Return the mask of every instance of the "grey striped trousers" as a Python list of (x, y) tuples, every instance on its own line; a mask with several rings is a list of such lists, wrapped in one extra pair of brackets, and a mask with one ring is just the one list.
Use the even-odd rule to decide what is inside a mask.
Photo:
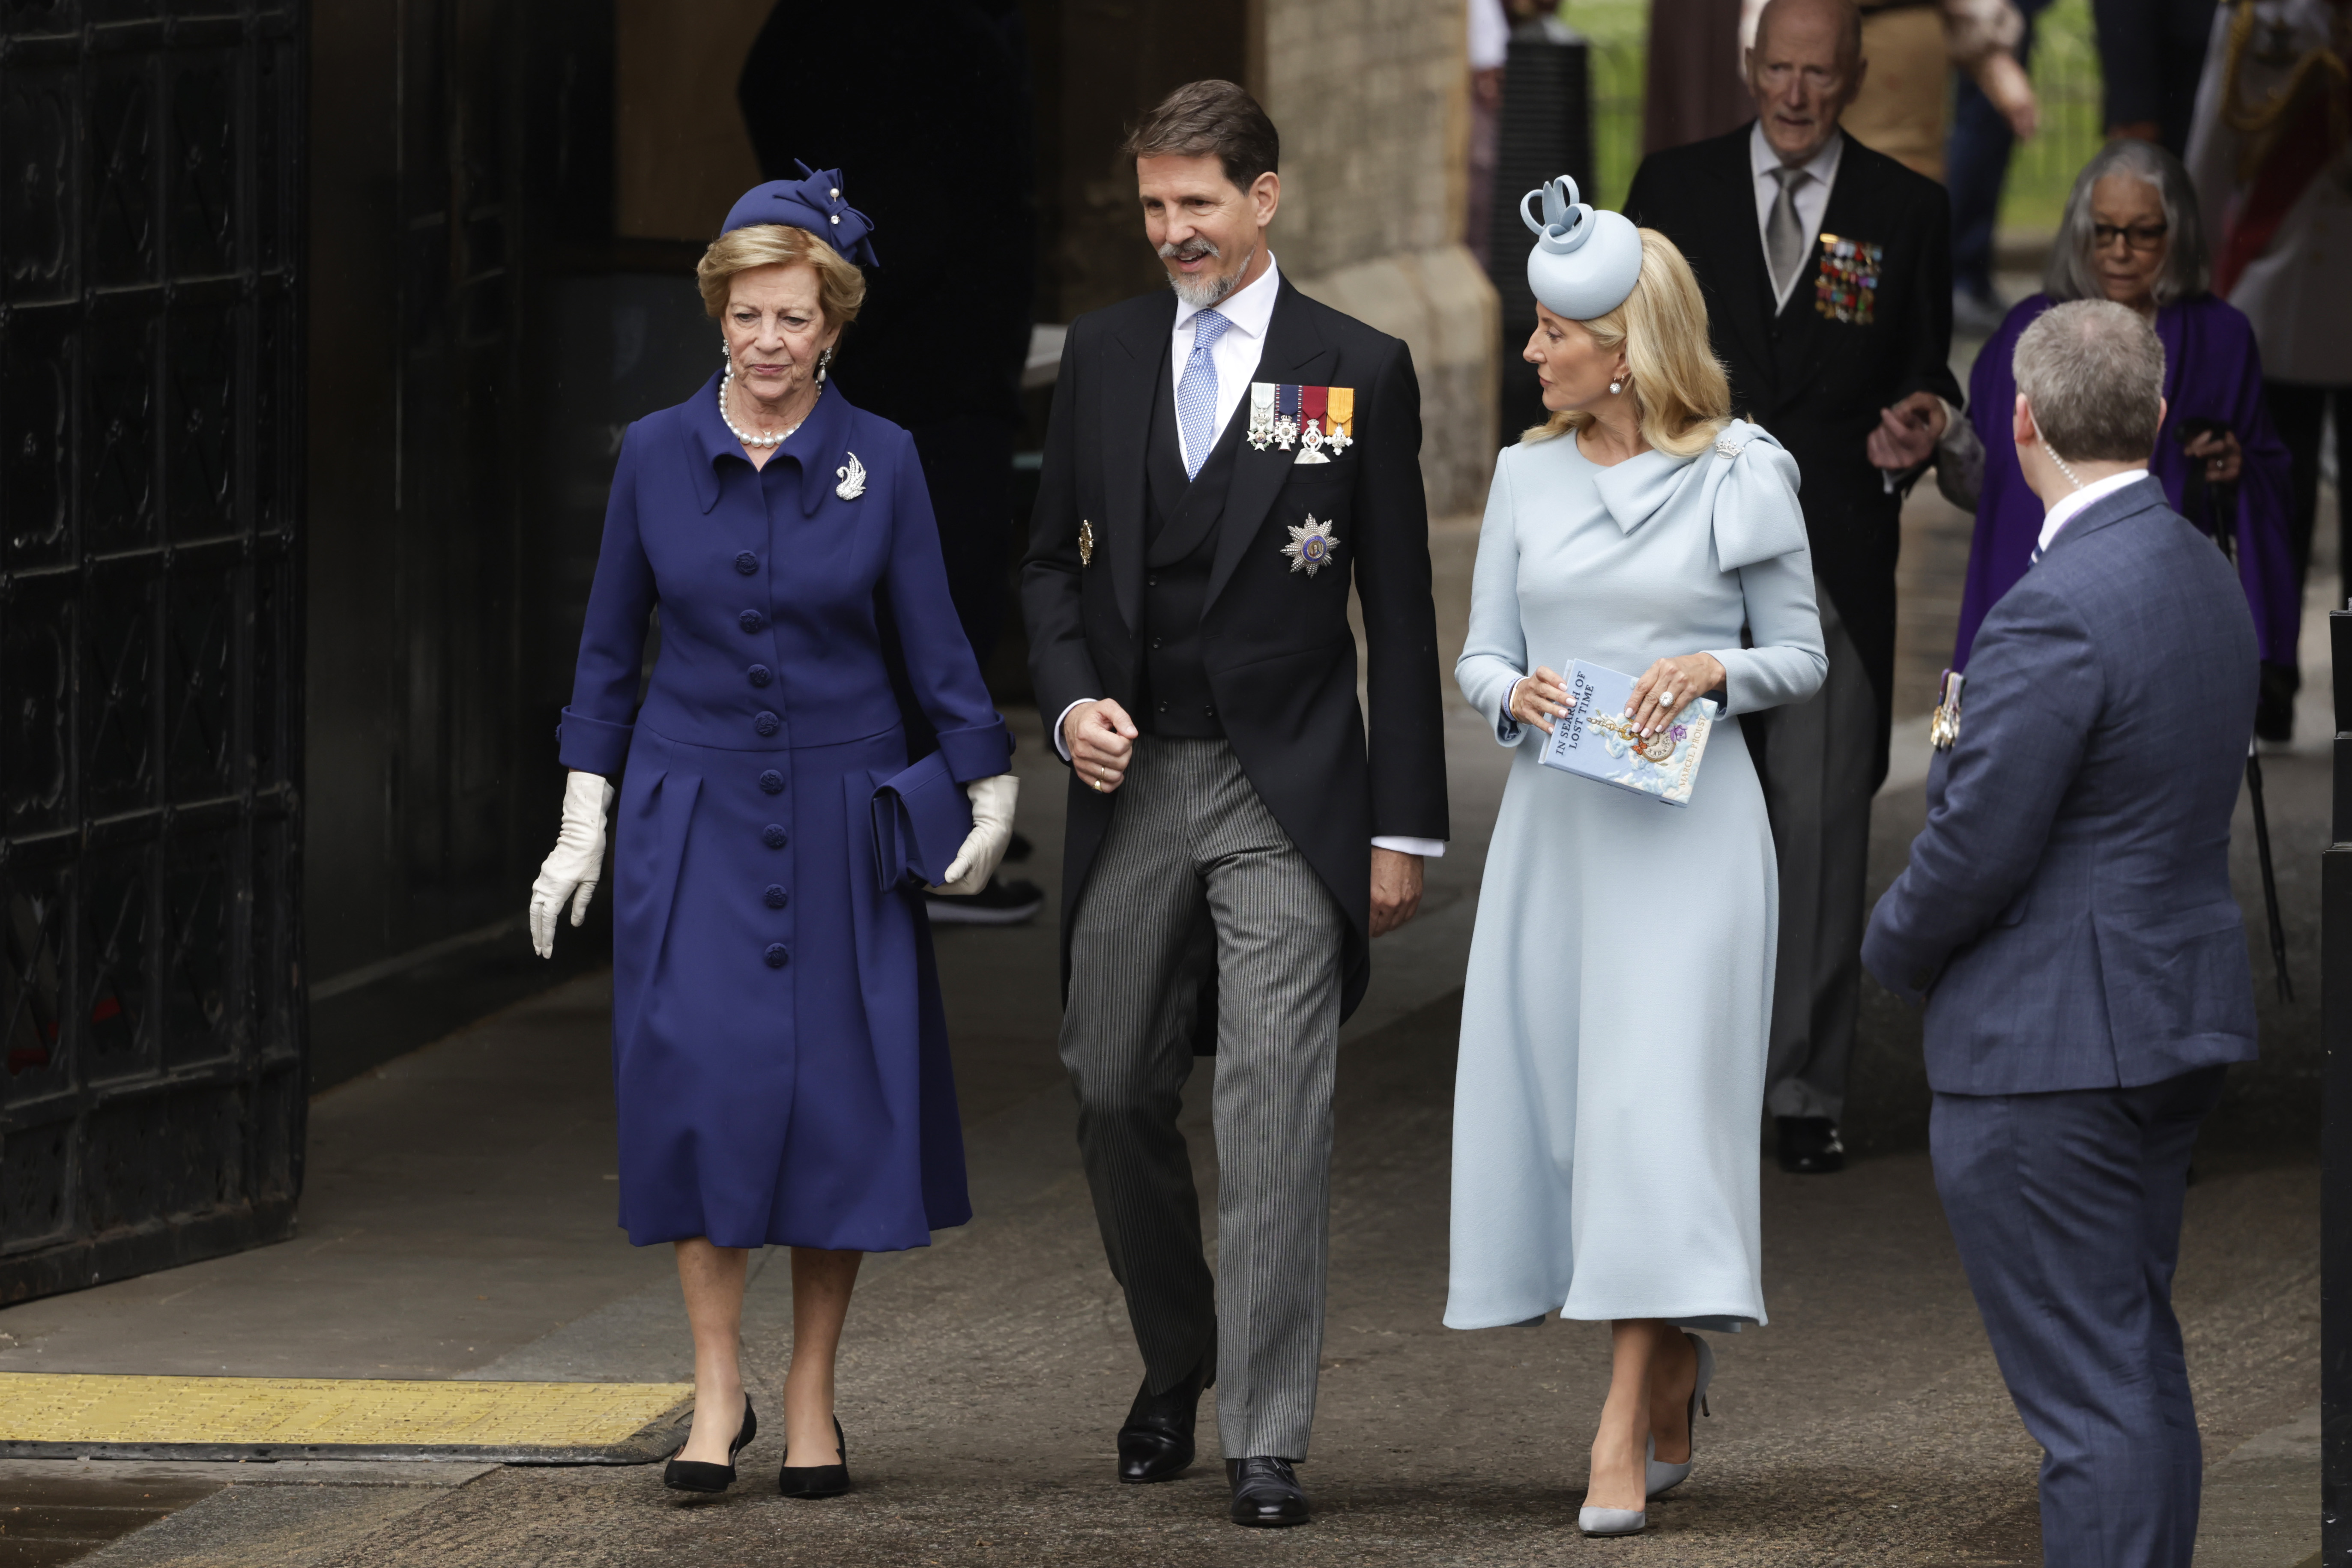
[[(1074, 924), (1071, 980), (1059, 1047), (1079, 1102), (1078, 1140), (1111, 1269), (1122, 1287), (1152, 1390), (1173, 1386), (1205, 1358), (1214, 1361), (1220, 1436), (1226, 1457), (1306, 1458), (1313, 1416), (1325, 1305), (1332, 1098), (1340, 1011), (1343, 914), (1310, 866), (1261, 801), (1224, 741), (1140, 738)], [(1220, 1170), (1215, 1282), (1203, 1259), (1199, 1201), (1177, 1116), (1192, 1066), (1195, 990), (1213, 955), (1219, 985), (1213, 1119)]]

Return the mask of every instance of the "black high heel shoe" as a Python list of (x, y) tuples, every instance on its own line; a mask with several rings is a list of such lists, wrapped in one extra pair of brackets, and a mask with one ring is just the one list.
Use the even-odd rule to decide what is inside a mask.
[(786, 1497), (805, 1500), (829, 1498), (844, 1494), (850, 1489), (846, 1462), (846, 1445), (837, 1416), (834, 1423), (836, 1437), (837, 1461), (830, 1466), (793, 1467), (787, 1462), (780, 1470), (778, 1486), (780, 1494)]
[(666, 1466), (663, 1478), (665, 1487), (671, 1489), (712, 1494), (724, 1492), (737, 1478), (733, 1459), (756, 1436), (756, 1417), (747, 1394), (741, 1423), (729, 1447), (729, 1462), (724, 1465), (671, 1458)]

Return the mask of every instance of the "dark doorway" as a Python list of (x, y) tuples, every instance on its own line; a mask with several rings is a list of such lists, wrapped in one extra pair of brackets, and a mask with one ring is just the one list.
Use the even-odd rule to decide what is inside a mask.
[(303, 44), (300, 10), (286, 0), (163, 6), (123, 0), (16, 0), (0, 16), (0, 1302), (198, 1258), (289, 1233), (300, 1184), (305, 1096), (300, 926)]

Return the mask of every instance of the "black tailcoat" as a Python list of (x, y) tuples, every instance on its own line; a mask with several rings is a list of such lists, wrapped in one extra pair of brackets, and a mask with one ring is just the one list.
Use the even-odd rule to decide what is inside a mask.
[(1890, 494), (1864, 447), (1885, 407), (1923, 389), (1960, 406), (1964, 395), (1948, 365), (1952, 297), (1949, 202), (1943, 187), (1846, 136), (1820, 232), (1884, 247), (1868, 322), (1837, 320), (1816, 308), (1823, 249), (1817, 244), (1784, 308), (1775, 309), (1757, 212), (1748, 126), (1735, 132), (1651, 154), (1642, 163), (1624, 206), (1628, 217), (1667, 235), (1687, 258), (1706, 299), (1713, 345), (1728, 370), (1735, 410), (1768, 429), (1797, 458), (1813, 564), (1868, 669), (1879, 703), (1876, 775), (1883, 779), (1890, 730), (1902, 483)]
[[(1353, 388), (1355, 444), (1326, 465), (1296, 464), (1297, 449), (1255, 448), (1227, 426), (1231, 458), (1200, 616), (1202, 662), (1225, 737), (1256, 792), (1333, 894), (1349, 923), (1342, 1010), (1352, 1012), (1368, 982), (1370, 839), (1376, 835), (1445, 839), (1449, 828), (1416, 376), (1405, 344), (1304, 296), (1283, 279), (1254, 381)], [(1165, 377), (1177, 300), (1164, 290), (1080, 317), (1069, 329), (1054, 402), (1022, 591), (1038, 706), (1049, 725), (1072, 702), (1109, 697), (1134, 711), (1140, 684), (1148, 543), (1146, 468), (1158, 377)], [(1061, 928), (1066, 985), (1072, 924), (1117, 801), (1071, 779)], [(1295, 570), (1282, 550), (1309, 514), (1336, 531), (1337, 555), (1313, 575)], [(1361, 600), (1369, 663), (1369, 723), (1359, 704), (1356, 647), (1348, 615), (1350, 583)], [(1081, 525), (1091, 526), (1092, 563), (1081, 562)], [(1245, 395), (1232, 424), (1249, 419)]]

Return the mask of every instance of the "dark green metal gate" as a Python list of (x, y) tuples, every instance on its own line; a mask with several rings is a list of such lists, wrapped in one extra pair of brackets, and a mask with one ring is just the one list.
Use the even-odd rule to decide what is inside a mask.
[(0, 1303), (84, 1286), (286, 1237), (302, 1177), (305, 1029), (299, 973), (301, 338), (303, 15), (293, 0), (0, 0)]

